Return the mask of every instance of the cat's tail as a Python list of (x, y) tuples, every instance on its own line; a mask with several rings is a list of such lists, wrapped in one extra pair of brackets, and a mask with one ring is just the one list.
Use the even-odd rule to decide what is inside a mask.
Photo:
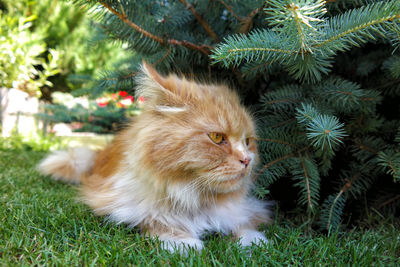
[(55, 180), (60, 180), (71, 183), (80, 183), (80, 178), (83, 173), (87, 172), (93, 167), (96, 154), (96, 152), (88, 148), (82, 147), (77, 147), (75, 148), (69, 148), (68, 150), (56, 151), (52, 153), (46, 157), (39, 163), (37, 167), (39, 171), (43, 174), (47, 175), (51, 175)]

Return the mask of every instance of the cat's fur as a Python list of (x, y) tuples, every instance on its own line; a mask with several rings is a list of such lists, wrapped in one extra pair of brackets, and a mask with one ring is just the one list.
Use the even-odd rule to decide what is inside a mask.
[[(96, 152), (83, 148), (78, 148), (52, 153), (39, 164), (39, 169), (42, 173), (51, 175), (56, 179), (72, 182), (80, 182), (84, 201), (99, 215), (107, 215), (114, 221), (140, 227), (142, 231), (163, 241), (164, 247), (171, 250), (185, 247), (202, 248), (201, 234), (207, 230), (233, 234), (245, 246), (267, 240), (257, 229), (260, 224), (268, 222), (268, 212), (264, 203), (250, 196), (249, 191), (253, 181), (253, 172), (257, 159), (256, 134), (252, 116), (241, 106), (238, 96), (224, 85), (202, 84), (172, 75), (165, 77), (144, 62), (136, 96), (143, 96), (146, 100), (143, 112), (135, 118), (127, 128), (116, 136), (114, 141), (103, 150)], [(225, 141), (219, 145), (210, 138), (209, 133), (219, 133), (224, 135)]]

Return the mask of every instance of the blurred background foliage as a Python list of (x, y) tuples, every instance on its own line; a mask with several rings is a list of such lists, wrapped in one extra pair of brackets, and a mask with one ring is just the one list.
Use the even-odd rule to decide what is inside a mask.
[(84, 10), (65, 1), (55, 0), (0, 0), (0, 87), (16, 88), (51, 102), (51, 93), (55, 91), (69, 92), (84, 88), (103, 70), (111, 68), (126, 55), (121, 43), (111, 42), (92, 42), (93, 39), (98, 38), (97, 25), (91, 20)]

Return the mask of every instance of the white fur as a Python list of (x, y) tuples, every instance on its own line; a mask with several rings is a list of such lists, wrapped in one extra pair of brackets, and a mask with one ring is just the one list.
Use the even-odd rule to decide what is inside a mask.
[(244, 155), (248, 155), (249, 153), (249, 152), (246, 145), (244, 144), (243, 140), (238, 141), (240, 142), (236, 142), (232, 143), (232, 145), (236, 150), (240, 152)]
[(258, 231), (250, 229), (245, 229), (241, 231), (240, 230), (239, 239), (240, 237), (239, 241), (242, 246), (250, 246), (253, 244), (257, 245), (266, 244), (268, 243), (268, 241), (264, 235), (264, 234)]
[(185, 107), (181, 107), (165, 106), (156, 106), (155, 109), (156, 111), (164, 113), (178, 113), (186, 111), (186, 109)]
[(201, 207), (193, 207), (193, 205), (195, 205), (199, 203), (199, 198), (200, 198), (198, 190), (195, 186), (191, 183), (184, 185), (180, 183), (174, 183), (167, 186), (168, 199), (170, 199), (175, 209), (179, 210), (189, 211), (193, 209), (197, 210)]
[[(60, 151), (56, 151), (51, 154), (39, 163), (37, 168), (42, 174), (49, 175), (51, 174), (55, 180), (63, 180), (74, 183), (79, 183), (79, 179), (82, 174), (87, 171), (93, 166), (94, 162), (95, 152), (88, 148), (82, 147), (77, 147), (75, 148), (70, 148), (67, 150)], [(68, 177), (62, 175), (54, 172), (54, 168), (58, 166), (69, 166), (73, 171), (72, 176)]]
[(200, 208), (195, 195), (191, 199), (189, 192), (187, 194), (183, 191), (184, 187), (178, 188), (170, 187), (169, 198), (176, 198), (176, 203), (180, 203), (183, 205), (189, 205), (185, 208), (177, 208), (176, 211), (167, 209), (164, 203), (167, 199), (155, 199), (156, 193), (150, 196), (142, 189), (150, 185), (149, 183), (150, 179), (143, 178), (139, 179), (133, 179), (131, 171), (116, 174), (110, 179), (115, 179), (114, 187), (119, 194), (112, 203), (102, 208), (106, 213), (110, 214), (109, 218), (118, 223), (126, 223), (133, 227), (138, 225), (143, 222), (151, 223), (154, 220), (170, 228), (182, 229), (193, 237), (178, 239), (167, 233), (157, 237), (165, 243), (164, 248), (172, 251), (175, 246), (177, 250), (182, 251), (183, 247), (191, 247), (197, 249), (202, 249), (202, 243), (200, 238), (205, 231), (214, 231), (228, 234), (232, 232), (240, 235), (242, 244), (247, 246), (254, 242), (258, 244), (260, 240), (267, 241), (262, 233), (254, 230), (242, 230), (243, 227), (249, 224), (252, 217), (256, 213), (261, 213), (266, 212), (264, 203), (253, 198), (249, 197), (240, 201), (229, 201), (222, 205), (215, 205), (208, 208)]

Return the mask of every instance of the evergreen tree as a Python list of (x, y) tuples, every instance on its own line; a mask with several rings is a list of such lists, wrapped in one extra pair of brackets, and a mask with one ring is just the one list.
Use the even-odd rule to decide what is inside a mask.
[[(225, 79), (238, 89), (246, 104), (253, 106), (259, 122), (259, 141), (261, 162), (256, 193), (262, 198), (272, 185), (285, 181), (287, 186), (293, 186), (298, 194), (295, 199), (307, 212), (310, 225), (315, 223), (328, 230), (337, 228), (340, 224), (343, 213), (351, 203), (355, 208), (366, 195), (368, 204), (373, 207), (398, 213), (400, 208), (399, 187), (393, 182), (399, 180), (400, 166), (400, 125), (399, 114), (400, 76), (400, 57), (397, 52), (400, 41), (400, 1), (291, 0), (247, 1), (226, 0), (204, 1), (179, 0), (139, 1), (115, 0), (75, 0), (77, 4), (95, 13), (101, 24), (101, 37), (123, 42), (132, 52), (132, 57), (123, 62), (123, 67), (103, 73), (89, 93), (96, 98), (106, 92), (126, 91), (132, 95), (135, 85), (135, 78), (140, 61), (144, 59), (163, 72), (193, 73), (206, 79)], [(390, 176), (389, 185), (380, 183)]]

